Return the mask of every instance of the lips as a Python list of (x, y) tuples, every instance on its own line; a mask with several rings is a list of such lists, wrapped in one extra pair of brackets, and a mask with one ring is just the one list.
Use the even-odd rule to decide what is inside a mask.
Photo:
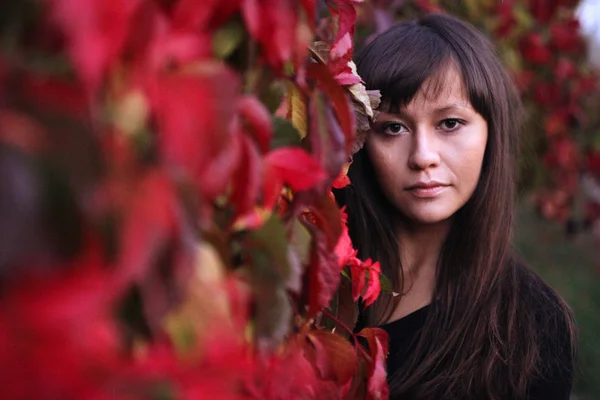
[(425, 182), (418, 182), (410, 186), (406, 187), (405, 190), (409, 192), (413, 195), (420, 198), (431, 198), (437, 196), (447, 189), (447, 187), (450, 185), (435, 181), (429, 181)]

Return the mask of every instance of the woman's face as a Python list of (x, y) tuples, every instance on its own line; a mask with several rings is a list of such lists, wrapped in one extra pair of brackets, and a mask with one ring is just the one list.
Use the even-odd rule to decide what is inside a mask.
[[(380, 112), (366, 140), (366, 150), (384, 194), (401, 214), (413, 224), (433, 224), (446, 221), (467, 202), (474, 192), (479, 179), (488, 136), (487, 122), (472, 107), (465, 91), (462, 77), (456, 68), (450, 68), (435, 82), (427, 80), (408, 105), (402, 108), (396, 113)], [(430, 90), (435, 85), (435, 90)]]

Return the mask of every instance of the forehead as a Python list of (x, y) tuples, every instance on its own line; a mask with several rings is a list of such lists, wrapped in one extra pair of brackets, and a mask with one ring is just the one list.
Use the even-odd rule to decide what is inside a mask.
[(414, 110), (425, 111), (433, 108), (436, 109), (445, 107), (451, 105), (458, 105), (471, 108), (471, 105), (463, 76), (459, 69), (455, 63), (449, 63), (441, 68), (426, 79), (410, 100), (405, 104), (392, 104), (383, 100), (380, 110), (386, 112), (396, 112), (402, 109), (407, 110)]

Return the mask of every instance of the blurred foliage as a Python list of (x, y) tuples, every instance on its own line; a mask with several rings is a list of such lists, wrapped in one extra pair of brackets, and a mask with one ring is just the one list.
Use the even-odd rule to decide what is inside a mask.
[[(354, 0), (279, 0), (275, 3), (250, 0), (0, 0), (0, 297), (0, 371), (3, 397), (14, 399), (233, 399), (388, 398), (384, 364), (388, 335), (375, 327), (353, 332), (360, 297), (369, 306), (386, 286), (377, 262), (359, 260), (348, 235), (344, 212), (337, 207), (330, 188), (348, 185), (347, 164), (360, 139), (356, 127), (369, 122), (377, 96), (367, 92), (352, 67), (355, 14)], [(347, 297), (334, 296), (342, 277), (352, 283)]]

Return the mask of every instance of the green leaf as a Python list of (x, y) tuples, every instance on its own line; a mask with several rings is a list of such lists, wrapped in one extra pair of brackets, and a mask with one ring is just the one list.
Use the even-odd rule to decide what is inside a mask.
[(380, 275), (379, 273), (380, 287), (382, 292), (387, 292), (392, 294), (393, 290), (392, 284), (388, 277), (381, 273)]
[(255, 331), (258, 348), (264, 351), (273, 351), (289, 332), (291, 325), (292, 310), (287, 293), (287, 287), (293, 284), (290, 279), (295, 277), (299, 283), (298, 274), (291, 273), (291, 268), (288, 256), (288, 237), (285, 227), (278, 215), (272, 215), (261, 228), (250, 233), (251, 249), (250, 254), (252, 261), (251, 275), (255, 296)]
[(264, 85), (260, 90), (259, 97), (263, 103), (272, 114), (280, 107), (282, 102), (284, 98), (284, 87), (282, 83), (278, 81), (274, 80), (275, 81), (269, 81), (269, 83)]
[(275, 116), (273, 120), (273, 126), (274, 136), (272, 140), (270, 146), (271, 150), (281, 147), (292, 146), (301, 146), (301, 140), (299, 132), (289, 120), (276, 116)]
[(235, 49), (237, 49), (244, 39), (245, 33), (243, 25), (238, 21), (232, 21), (216, 31), (213, 35), (213, 43), (212, 41), (213, 52), (216, 58), (225, 59), (231, 55)]
[(283, 280), (274, 266), (271, 258), (267, 252), (255, 249), (251, 250), (252, 266), (251, 270), (254, 293), (254, 330), (257, 346), (260, 351), (271, 352), (276, 349), (290, 331), (292, 311)]
[(256, 246), (265, 250), (268, 254), (271, 261), (271, 267), (284, 282), (289, 275), (290, 267), (288, 257), (288, 245), (286, 229), (281, 220), (276, 214), (273, 214), (259, 229), (251, 233), (252, 240)]
[(344, 268), (341, 272), (342, 276), (346, 278), (351, 281), (351, 276), (350, 276), (348, 268)]

